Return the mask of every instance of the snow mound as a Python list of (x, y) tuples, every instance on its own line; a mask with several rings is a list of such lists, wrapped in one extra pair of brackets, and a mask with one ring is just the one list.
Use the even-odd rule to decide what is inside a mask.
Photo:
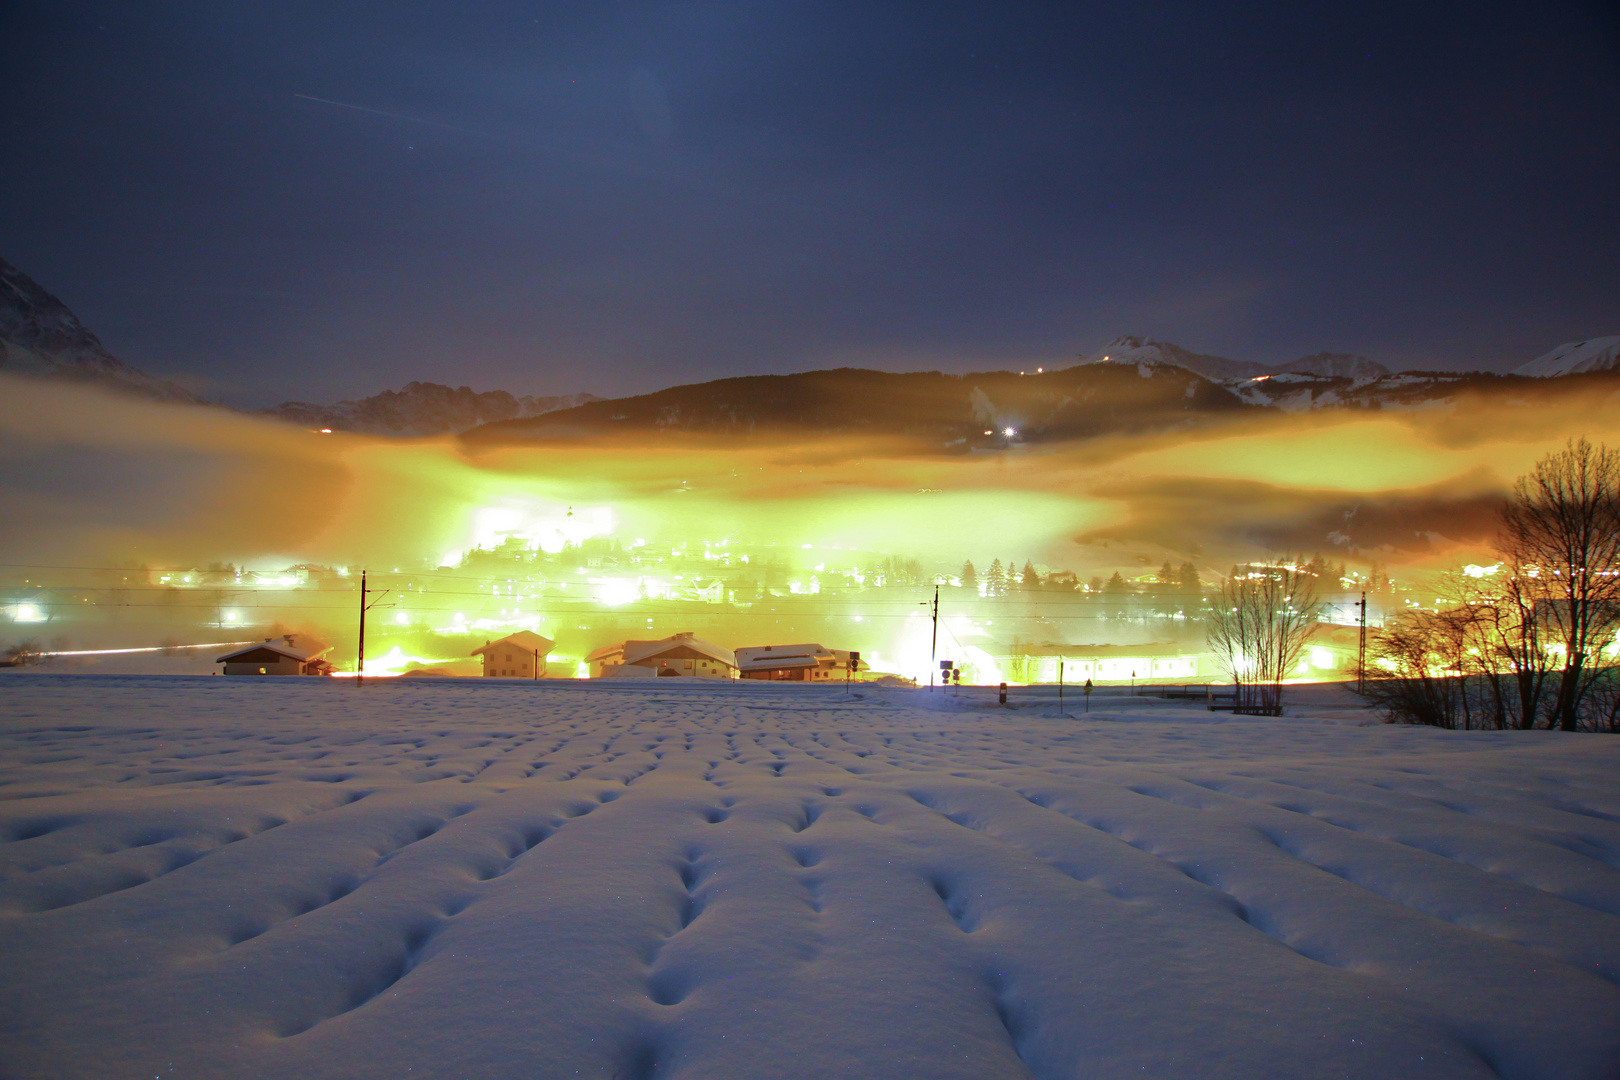
[(1563, 344), (1549, 352), (1513, 370), (1513, 374), (1536, 377), (1550, 377), (1589, 372), (1613, 370), (1620, 366), (1620, 335)]
[(401, 1077), (854, 1078), (1122, 1077), (1590, 1078), (1620, 1076), (1620, 739), (1555, 733), (1458, 733), (1352, 724), (1365, 711), (1322, 695), (1290, 719), (1250, 719), (1104, 692), (1045, 715), (989, 703), (991, 692), (633, 682), (261, 679), (22, 676), (8, 678), (0, 749), (0, 1074), (14, 1078), (144, 1076), (271, 1080), (396, 1080)]

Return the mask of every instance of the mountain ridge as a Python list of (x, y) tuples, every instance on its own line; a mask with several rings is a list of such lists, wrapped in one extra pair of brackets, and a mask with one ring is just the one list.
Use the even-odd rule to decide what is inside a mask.
[[(525, 396), (422, 381), (329, 405), (292, 400), (250, 413), (309, 428), (395, 437), (457, 435), (472, 443), (524, 442), (632, 431), (755, 435), (772, 430), (905, 435), (964, 449), (1004, 446), (1013, 442), (1085, 437), (1198, 423), (1251, 409), (1428, 408), (1463, 394), (1490, 393), (1503, 386), (1620, 373), (1620, 335), (1567, 343), (1507, 374), (1392, 371), (1359, 355), (1323, 352), (1272, 365), (1205, 354), (1137, 335), (1120, 335), (1091, 358), (1067, 368), (1030, 372), (899, 373), (850, 368), (710, 380), (612, 400), (591, 395)], [(173, 383), (155, 378), (114, 358), (65, 305), (5, 259), (0, 259), (0, 372), (93, 384), (155, 400), (220, 407)]]
[(36, 378), (99, 384), (123, 392), (155, 400), (192, 404), (206, 404), (205, 400), (174, 383), (147, 374), (114, 358), (64, 303), (4, 258), (0, 258), (0, 371)]
[(602, 399), (587, 393), (546, 397), (513, 395), (503, 390), (478, 392), (465, 385), (458, 387), (412, 380), (399, 391), (389, 390), (365, 398), (341, 401), (328, 406), (296, 401), (283, 402), (259, 413), (304, 427), (376, 435), (418, 437), (461, 432), (493, 422), (535, 416), (560, 409), (571, 408)]

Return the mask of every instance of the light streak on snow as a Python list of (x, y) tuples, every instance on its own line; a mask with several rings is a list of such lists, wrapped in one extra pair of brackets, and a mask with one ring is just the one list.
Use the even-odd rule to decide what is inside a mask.
[(79, 650), (59, 650), (42, 652), (38, 655), (56, 657), (75, 657), (129, 654), (164, 653), (180, 650), (212, 649), (253, 644), (253, 640), (207, 643), (198, 643), (145, 647)]

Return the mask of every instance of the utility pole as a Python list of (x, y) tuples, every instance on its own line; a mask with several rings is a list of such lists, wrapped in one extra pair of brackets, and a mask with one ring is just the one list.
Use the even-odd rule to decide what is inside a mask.
[(1060, 659), (1059, 664), (1059, 676), (1058, 685), (1059, 693), (1060, 715), (1064, 715), (1063, 710), (1064, 670), (1064, 661)]
[(538, 682), (539, 676), (540, 663), (538, 650), (534, 650), (534, 681)]
[(356, 686), (363, 685), (365, 656), (365, 624), (367, 611), (392, 590), (378, 590), (377, 601), (368, 601), (367, 573), (363, 568), (360, 596), (357, 673)]
[(1367, 636), (1367, 592), (1362, 590), (1359, 605), (1359, 635), (1358, 658), (1358, 694), (1364, 694), (1365, 688), (1365, 667)]
[(930, 689), (932, 690), (934, 683), (934, 669), (936, 665), (939, 598), (940, 585), (936, 582), (934, 589), (934, 595), (932, 605), (932, 620), (933, 626), (931, 642), (930, 663)]
[(365, 629), (366, 613), (368, 608), (367, 599), (367, 573), (363, 568), (360, 596), (357, 674), (356, 687), (363, 686), (365, 654)]

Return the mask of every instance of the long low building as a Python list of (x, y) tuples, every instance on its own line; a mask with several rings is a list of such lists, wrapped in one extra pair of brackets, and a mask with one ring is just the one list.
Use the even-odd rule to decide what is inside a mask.
[(654, 641), (630, 640), (596, 650), (585, 658), (593, 677), (667, 677), (678, 676), (733, 680), (738, 674), (738, 660), (732, 651), (699, 638), (689, 632)]
[[(817, 643), (744, 647), (735, 650), (740, 676), (745, 679), (780, 681), (818, 682), (844, 678), (847, 670), (850, 654), (846, 651), (829, 649)], [(867, 670), (867, 665), (862, 662), (859, 670)]]
[(254, 644), (217, 658), (215, 662), (224, 665), (225, 676), (322, 676), (331, 674), (332, 665), (323, 658), (332, 647), (289, 633), (280, 638), (266, 638), (263, 643)]

